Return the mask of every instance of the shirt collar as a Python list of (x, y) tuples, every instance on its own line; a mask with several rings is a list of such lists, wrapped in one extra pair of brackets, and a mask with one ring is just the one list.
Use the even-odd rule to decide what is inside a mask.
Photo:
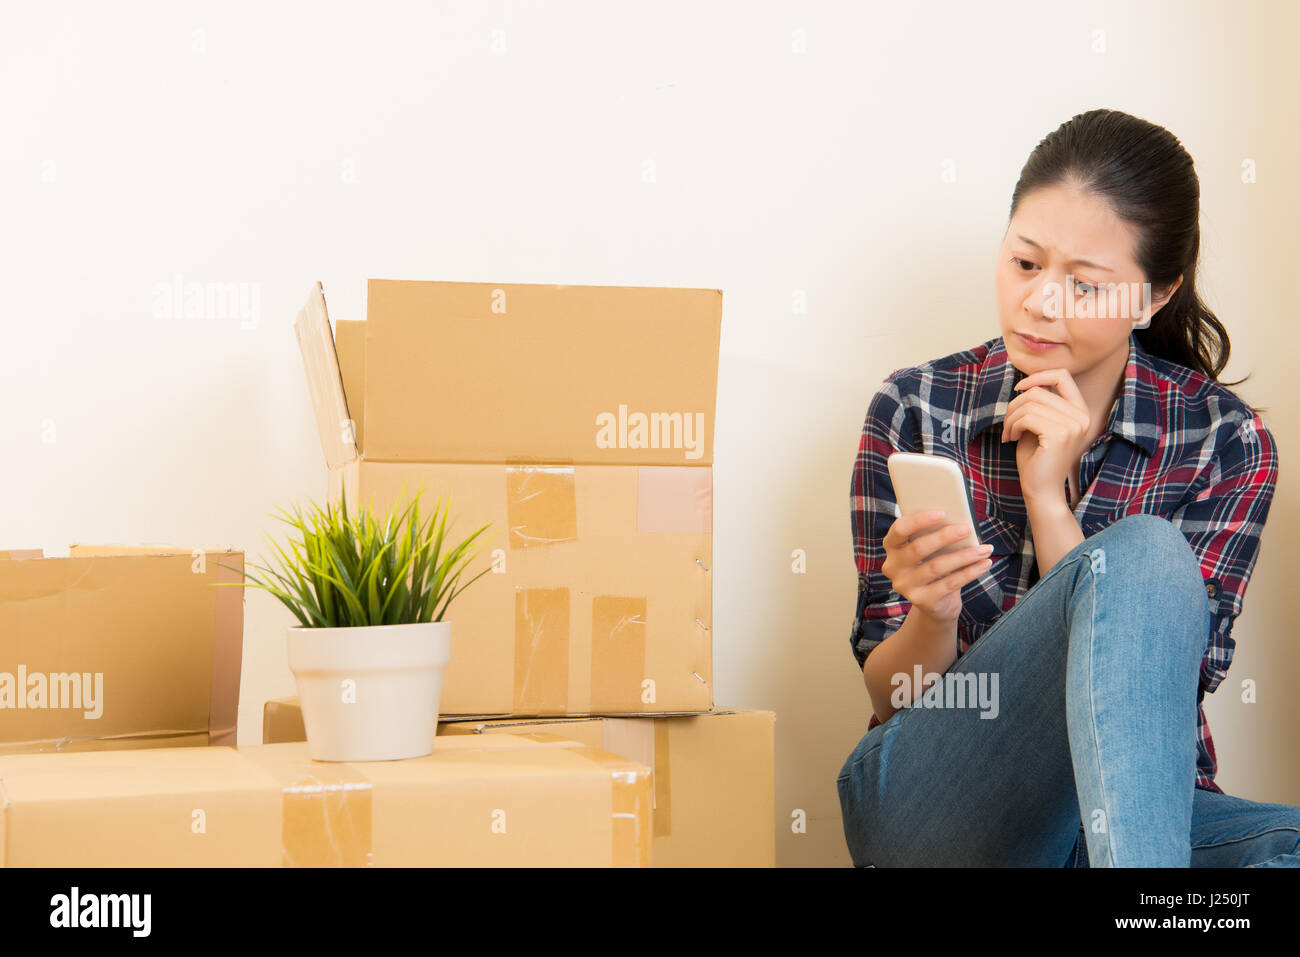
[[(1159, 376), (1149, 355), (1131, 331), (1123, 390), (1111, 410), (1105, 434), (1117, 435), (1148, 454), (1153, 453), (1158, 442), (1159, 430)], [(1003, 338), (999, 337), (990, 341), (986, 358), (979, 368), (976, 386), (976, 403), (971, 429), (972, 440), (994, 424), (1003, 421), (1007, 406), (1017, 393), (1013, 386), (1026, 376), (1009, 359)]]

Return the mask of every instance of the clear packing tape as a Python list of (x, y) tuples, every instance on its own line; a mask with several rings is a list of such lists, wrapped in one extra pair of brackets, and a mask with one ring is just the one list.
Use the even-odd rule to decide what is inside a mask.
[[(652, 773), (652, 790), (653, 834), (655, 838), (668, 837), (672, 834), (670, 724), (667, 719), (655, 717), (615, 717), (594, 716), (565, 718), (528, 718), (477, 723), (463, 722), (452, 726), (470, 728), (475, 735), (490, 733), (526, 734), (529, 728), (545, 727), (553, 730), (544, 733), (590, 745), (597, 739), (593, 733), (598, 728), (600, 749), (626, 758), (649, 767)], [(285, 709), (282, 702), (268, 702), (271, 718), (279, 718), (282, 710), (296, 711), (296, 707)]]
[[(282, 824), (283, 866), (288, 867), (365, 867), (382, 863), (374, 859), (374, 786), (363, 772), (364, 765), (333, 764), (307, 760), (267, 767), (280, 784), (283, 797)], [(610, 867), (650, 867), (649, 823), (653, 796), (649, 770), (627, 759), (595, 748), (579, 746), (561, 736), (538, 732), (520, 734), (513, 737), (553, 746), (559, 744), (564, 755), (590, 763), (608, 772), (610, 788)], [(508, 769), (519, 751), (498, 750), (488, 752), (500, 758), (493, 767)], [(472, 823), (447, 821), (447, 827), (473, 827)], [(498, 833), (509, 834), (509, 820)], [(443, 864), (439, 861), (429, 861), (430, 866)], [(486, 816), (479, 825), (489, 823)]]
[[(591, 611), (587, 702), (575, 709), (569, 686), (572, 654), (571, 641), (577, 622), (570, 620), (579, 598), (571, 587), (518, 587), (515, 592), (512, 714), (567, 714), (601, 710), (591, 699), (596, 682), (617, 692), (623, 700), (634, 700), (647, 675), (647, 595), (589, 595)], [(575, 465), (514, 464), (506, 466), (507, 513), (510, 550), (533, 550), (579, 541), (578, 500)], [(712, 469), (695, 467), (648, 466), (635, 468), (636, 532), (710, 536), (712, 528)], [(697, 555), (688, 574), (695, 578), (694, 599), (697, 609), (711, 605), (711, 570)], [(697, 616), (689, 626), (692, 637), (711, 649), (709, 626)], [(707, 687), (707, 677), (696, 672), (693, 677)]]
[(433, 755), (402, 761), (349, 764), (312, 761), (305, 742), (252, 747), (0, 756), (0, 863), (6, 866), (272, 866), (301, 867), (434, 866), (651, 866), (652, 777), (648, 766), (550, 733), (440, 737)]

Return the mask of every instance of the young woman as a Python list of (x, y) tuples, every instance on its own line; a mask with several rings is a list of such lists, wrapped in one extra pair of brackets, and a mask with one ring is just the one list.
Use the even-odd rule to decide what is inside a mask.
[[(1232, 624), (1240, 612), (1279, 472), (1274, 439), (1257, 413), (1216, 379), (1229, 358), (1228, 333), (1197, 295), (1199, 184), (1191, 159), (1171, 132), (1123, 112), (1097, 110), (1075, 116), (1039, 143), (1020, 174), (995, 269), (1001, 335), (971, 349), (891, 373), (870, 403), (852, 481), (852, 520), (860, 590), (851, 641), (874, 711), (868, 731), (844, 763), (837, 781), (847, 842), (856, 866), (1300, 866), (1300, 808), (1233, 798), (1214, 785), (1216, 754), (1200, 703), (1224, 678), (1232, 659)], [(954, 459), (966, 475), (982, 546), (930, 557), (965, 531), (931, 516), (899, 516), (885, 459), (894, 451), (926, 452)]]

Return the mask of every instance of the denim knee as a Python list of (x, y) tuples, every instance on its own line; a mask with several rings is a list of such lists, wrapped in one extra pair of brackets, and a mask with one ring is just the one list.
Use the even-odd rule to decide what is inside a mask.
[[(1127, 585), (1136, 586), (1139, 594), (1158, 596), (1161, 612), (1150, 612), (1164, 615), (1162, 633), (1171, 638), (1185, 637), (1189, 654), (1202, 655), (1206, 638), (1204, 629), (1208, 607), (1204, 582), (1196, 554), (1178, 527), (1164, 517), (1138, 512), (1120, 519), (1089, 538), (1083, 550), (1091, 557), (1091, 573), (1094, 579), (1105, 580), (1108, 574), (1121, 576)], [(1131, 587), (1114, 594), (1128, 601), (1134, 592)]]
[(1159, 585), (1162, 592), (1172, 589), (1185, 589), (1188, 598), (1205, 599), (1205, 586), (1197, 557), (1181, 530), (1166, 518), (1148, 513), (1137, 513), (1123, 517), (1093, 535), (1085, 548), (1090, 554), (1099, 548), (1109, 557), (1121, 557), (1128, 576), (1148, 576)]

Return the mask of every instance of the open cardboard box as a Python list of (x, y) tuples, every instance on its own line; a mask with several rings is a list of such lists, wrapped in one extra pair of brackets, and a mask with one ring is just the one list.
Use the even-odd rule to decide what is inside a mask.
[(0, 551), (0, 754), (12, 753), (223, 745), (235, 744), (241, 667), (244, 596), (242, 588), (216, 586), (242, 581), (243, 552), (229, 548), (193, 549), (165, 546), (72, 546), (68, 558), (43, 557), (40, 550)]
[(712, 702), (712, 461), (722, 294), (716, 290), (528, 285), (370, 280), (366, 320), (329, 322), (322, 285), (315, 285), (295, 323), (329, 474), (329, 496), (384, 509), (423, 486), (425, 514), (440, 499), (450, 510), (449, 540), (457, 542), (487, 523), (491, 540), (464, 578), (493, 565), (449, 606), (454, 642), (440, 709), (449, 716), (708, 712)]

